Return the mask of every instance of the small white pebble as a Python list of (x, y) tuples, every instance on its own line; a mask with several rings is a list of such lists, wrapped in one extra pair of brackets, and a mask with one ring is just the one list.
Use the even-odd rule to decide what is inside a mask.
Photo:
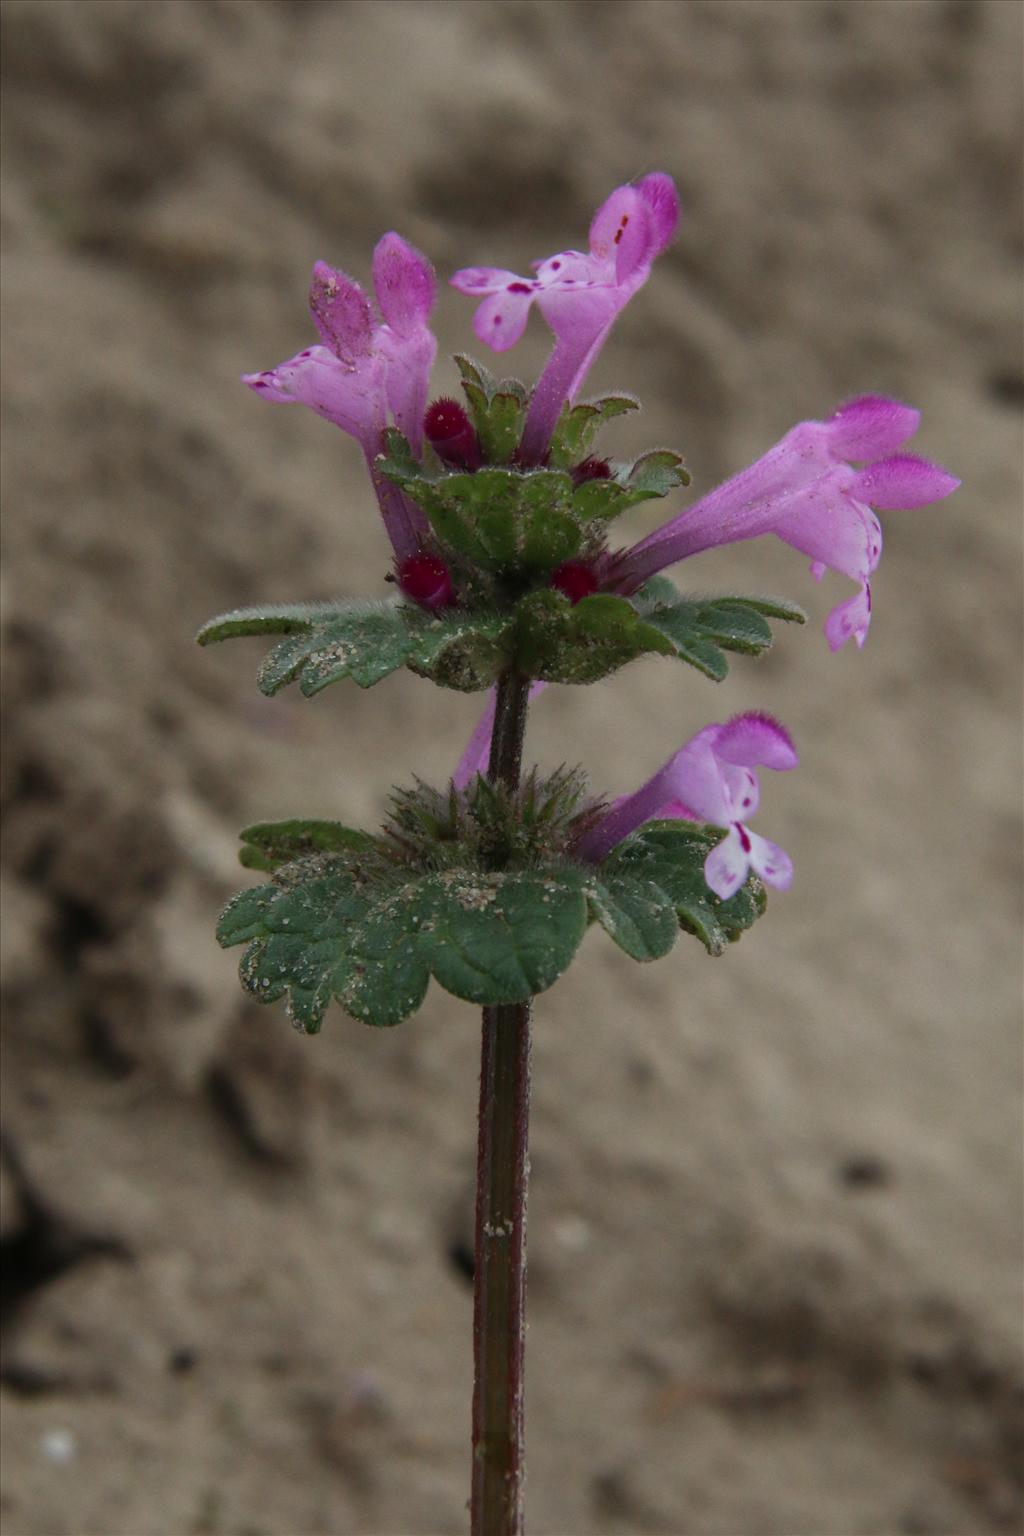
[(581, 1252), (590, 1246), (592, 1239), (592, 1227), (583, 1217), (573, 1214), (569, 1214), (556, 1220), (552, 1227), (557, 1241), (569, 1252)]
[(52, 1428), (43, 1432), (40, 1438), (40, 1449), (47, 1460), (57, 1465), (68, 1465), (77, 1455), (77, 1441), (73, 1432), (65, 1428)]

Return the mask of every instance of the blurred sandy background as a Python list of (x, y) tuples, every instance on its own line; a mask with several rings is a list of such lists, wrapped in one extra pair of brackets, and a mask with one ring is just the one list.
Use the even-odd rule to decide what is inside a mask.
[[(401, 1536), (462, 1530), (468, 1466), (471, 1211), (478, 1034), (475, 1012), (435, 991), (418, 1020), (379, 1034), (333, 1014), (318, 1041), (295, 1037), (280, 1010), (248, 1006), (211, 931), (220, 902), (241, 883), (234, 835), (251, 820), (302, 813), (375, 824), (391, 782), (448, 774), (479, 705), (402, 675), (373, 690), (265, 700), (255, 690), (256, 641), (200, 652), (191, 636), (209, 614), (245, 602), (379, 591), (387, 551), (354, 445), (308, 413), (263, 406), (236, 379), (309, 343), (305, 287), (316, 256), (365, 278), (377, 235), (394, 226), (433, 256), (442, 278), (463, 263), (522, 264), (583, 239), (592, 207), (620, 180), (659, 167), (678, 177), (686, 213), (678, 239), (621, 321), (592, 382), (638, 391), (646, 414), (605, 440), (614, 451), (667, 442), (688, 454), (698, 491), (748, 462), (795, 422), (869, 389), (903, 396), (925, 411), (918, 448), (963, 475), (963, 491), (933, 510), (889, 515), (869, 646), (830, 657), (819, 628), (842, 583), (813, 588), (803, 559), (771, 542), (720, 552), (676, 573), (700, 589), (779, 590), (807, 603), (813, 620), (759, 664), (738, 657), (724, 686), (653, 660), (588, 690), (551, 690), (536, 708), (528, 746), (546, 763), (580, 759), (610, 792), (635, 784), (700, 725), (751, 705), (779, 713), (803, 750), (800, 774), (768, 786), (760, 826), (795, 854), (795, 889), (721, 962), (684, 941), (667, 961), (639, 970), (600, 936), (537, 1010), (528, 1384), (531, 1531), (754, 1536), (955, 1536), (1018, 1531), (1020, 1426), (1019, 648), (1020, 420), (1018, 109), (1022, 9), (1007, 0), (369, 3), (13, 0), (5, 7), (6, 678), (4, 1527), (8, 1536)], [(442, 352), (473, 347), (469, 302), (446, 290), (438, 313)], [(545, 353), (536, 319), (514, 365), (529, 376)]]

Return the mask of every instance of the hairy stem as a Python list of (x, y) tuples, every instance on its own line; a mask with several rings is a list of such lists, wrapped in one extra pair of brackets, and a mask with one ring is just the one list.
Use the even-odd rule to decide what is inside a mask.
[[(473, 1451), (471, 1510), (471, 1536), (516, 1536), (523, 1531), (523, 1373), (525, 1322), (525, 1224), (528, 1171), (527, 1143), (530, 1077), (530, 1003), (524, 1002), (483, 1008), (475, 1237)], [(511, 672), (499, 681), (488, 778), (512, 790), (518, 788), (529, 683)]]
[(530, 685), (529, 680), (509, 671), (500, 678), (497, 687), (488, 774), (489, 780), (501, 784), (510, 791), (518, 789), (521, 767), (523, 742)]

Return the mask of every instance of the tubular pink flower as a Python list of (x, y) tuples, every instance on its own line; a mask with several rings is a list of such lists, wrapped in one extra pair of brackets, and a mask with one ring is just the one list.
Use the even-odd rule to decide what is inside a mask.
[(373, 279), (381, 320), (376, 322), (369, 300), (358, 283), (320, 260), (314, 265), (310, 290), (310, 310), (323, 344), (310, 347), (273, 369), (243, 376), (243, 382), (265, 398), (282, 403), (301, 402), (357, 440), (363, 449), (388, 534), (399, 561), (414, 556), (427, 525), (421, 511), (377, 470), (375, 460), (382, 451), (389, 413), (418, 456), (423, 446), (423, 419), (429, 380), (437, 345), (428, 323), (436, 297), (436, 280), (427, 258), (392, 231), (380, 239), (373, 254)]
[[(631, 594), (658, 571), (705, 549), (772, 533), (810, 557), (816, 580), (829, 568), (860, 582), (860, 593), (833, 609), (824, 628), (831, 648), (836, 651), (851, 637), (863, 647), (870, 620), (870, 578), (879, 563), (882, 545), (881, 528), (874, 510), (917, 508), (948, 496), (961, 482), (939, 466), (895, 451), (918, 429), (920, 412), (884, 397), (866, 396), (846, 404), (826, 421), (801, 422), (752, 466), (731, 478), (633, 547), (607, 558), (603, 575), (605, 589)], [(850, 458), (869, 461), (859, 470), (847, 462)]]
[(542, 461), (563, 406), (575, 398), (618, 313), (648, 278), (653, 261), (667, 247), (679, 218), (678, 200), (673, 180), (665, 173), (654, 173), (615, 190), (596, 212), (589, 230), (589, 254), (568, 250), (533, 264), (535, 276), (527, 279), (499, 268), (464, 268), (450, 280), (461, 293), (484, 298), (473, 319), (477, 337), (498, 353), (510, 349), (522, 336), (532, 304), (536, 303), (555, 336), (555, 346), (532, 395), (519, 452), (522, 463), (533, 464)]
[(727, 837), (712, 850), (705, 863), (705, 877), (710, 888), (723, 900), (735, 894), (753, 869), (766, 884), (786, 890), (792, 881), (793, 867), (788, 855), (779, 847), (749, 830), (745, 822), (757, 811), (760, 784), (753, 768), (761, 766), (784, 772), (797, 766), (798, 757), (791, 739), (783, 727), (769, 715), (753, 712), (704, 728), (688, 742), (638, 791), (620, 799), (578, 843), (576, 853), (589, 862), (600, 863), (621, 840), (653, 818), (685, 818), (729, 829)]
[[(459, 791), (464, 791), (477, 774), (486, 774), (489, 762), (496, 707), (496, 688), (491, 688), (487, 704), (472, 734), (452, 777), (453, 787)], [(532, 700), (548, 686), (544, 681), (534, 681), (530, 686), (528, 698)]]

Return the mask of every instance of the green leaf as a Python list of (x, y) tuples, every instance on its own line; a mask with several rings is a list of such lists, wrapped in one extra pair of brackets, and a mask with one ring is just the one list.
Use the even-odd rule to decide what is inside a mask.
[(454, 870), (418, 873), (396, 865), (390, 870), (363, 864), (357, 852), (303, 858), (278, 870), (274, 884), (244, 892), (228, 904), (217, 931), (223, 946), (249, 941), (240, 965), (242, 984), (259, 1000), (269, 1002), (287, 994), (289, 1011), (298, 1028), (316, 1033), (331, 996), (352, 1015), (377, 1027), (398, 1023), (420, 1006), (431, 974), (453, 995), (478, 1004), (516, 1003), (548, 988), (569, 965), (587, 926), (586, 872), (572, 867), (490, 874)]
[(434, 485), (411, 484), (406, 487), (426, 513), (435, 532), (443, 543), (474, 565), (493, 571), (507, 569), (515, 564), (518, 552), (519, 474), (502, 468), (484, 468), (474, 473), (463, 473), (446, 476)]
[(523, 405), (528, 404), (530, 397), (530, 391), (522, 381), (514, 377), (505, 377), (498, 380), (494, 393), (512, 395)]
[(441, 686), (462, 692), (474, 692), (491, 686), (511, 658), (515, 622), (513, 613), (448, 610), (441, 616), (427, 616), (427, 624), (412, 634), (406, 664), (410, 669)]
[(365, 832), (332, 821), (292, 819), (280, 822), (255, 824), (239, 833), (243, 844), (239, 857), (243, 866), (270, 873), (279, 867), (300, 857), (321, 852), (335, 852), (345, 850), (366, 850), (374, 846), (375, 839)]
[(573, 851), (579, 834), (599, 811), (579, 770), (560, 770), (545, 780), (531, 774), (515, 792), (477, 778), (464, 793), (419, 784), (394, 793), (389, 821), (377, 837), (332, 822), (299, 820), (251, 826), (243, 835), (243, 861), (272, 871), (272, 882), (240, 893), (226, 906), (217, 928), (221, 945), (246, 944), (239, 967), (242, 983), (255, 998), (269, 1003), (283, 997), (298, 1028), (314, 1034), (332, 997), (352, 1016), (375, 1026), (398, 1024), (420, 1005), (432, 975), (452, 995), (480, 1005), (520, 1002), (547, 989), (567, 969), (590, 921), (599, 922), (624, 952), (642, 962), (667, 954), (681, 928), (697, 935), (712, 954), (720, 954), (765, 908), (763, 888), (753, 878), (727, 903), (710, 892), (703, 877), (706, 858), (725, 833), (683, 821), (651, 822), (622, 842), (598, 867), (578, 862)]
[(549, 461), (553, 467), (571, 467), (589, 456), (593, 443), (600, 428), (609, 420), (628, 411), (639, 409), (639, 402), (630, 395), (616, 395), (565, 407), (553, 434), (550, 447)]
[(653, 498), (662, 498), (678, 488), (689, 484), (691, 478), (680, 455), (671, 450), (652, 450), (640, 456), (630, 468), (624, 482), (630, 494), (629, 506)]
[[(766, 617), (803, 624), (807, 619), (806, 611), (798, 605), (787, 600), (767, 596), (729, 595), (697, 599), (703, 605), (720, 603), (741, 606)], [(658, 608), (671, 608), (688, 601), (672, 580), (663, 574), (657, 574), (630, 598), (641, 616), (647, 616)]]
[(297, 679), (302, 693), (309, 698), (331, 684), (350, 677), (361, 687), (370, 687), (404, 665), (410, 646), (409, 623), (412, 618), (412, 608), (382, 605), (361, 612), (352, 610), (338, 615), (309, 632), (303, 644), (288, 640), (273, 653), (258, 675), (258, 683), (262, 691), (271, 695), (288, 682)]
[(594, 594), (573, 605), (564, 595), (550, 588), (529, 593), (517, 606), (517, 665), (525, 675), (551, 682), (582, 683), (598, 680), (646, 652), (677, 654), (673, 641), (639, 617), (629, 600), (609, 594)]
[(266, 604), (234, 610), (209, 620), (196, 635), (197, 643), (204, 646), (230, 638), (268, 634), (290, 634), (309, 630), (325, 612), (334, 611), (331, 604), (302, 603), (277, 605)]
[(587, 480), (578, 487), (573, 496), (573, 513), (583, 521), (600, 520), (609, 521), (635, 505), (653, 498), (661, 498), (689, 482), (689, 476), (679, 455), (669, 450), (655, 450), (643, 455), (631, 465), (620, 466), (612, 478)]
[[(728, 661), (720, 645), (707, 636), (700, 623), (696, 605), (683, 603), (673, 608), (655, 611), (647, 616), (646, 622), (669, 641), (677, 656), (715, 681), (721, 681), (728, 673)], [(772, 640), (769, 630), (768, 643)]]
[(423, 952), (438, 983), (456, 996), (481, 1005), (523, 1001), (551, 986), (569, 965), (587, 927), (587, 905), (584, 893), (585, 874), (569, 868), (560, 870), (481, 875), (453, 871), (432, 878), (433, 889), (425, 892), (432, 909), (422, 937)]
[(659, 607), (670, 607), (683, 601), (683, 595), (671, 580), (661, 573), (653, 577), (637, 592), (630, 599), (639, 614), (645, 616)]
[(513, 393), (500, 391), (489, 400), (486, 412), (482, 413), (482, 423), (478, 425), (478, 437), (483, 458), (486, 464), (507, 464), (512, 460), (521, 437), (524, 415), (524, 404), (522, 398)]
[[(258, 687), (269, 696), (296, 680), (303, 694), (311, 697), (333, 683), (349, 678), (366, 689), (403, 666), (459, 691), (475, 691), (489, 686), (507, 659), (515, 620), (511, 614), (450, 609), (438, 614), (394, 599), (390, 602), (340, 602), (332, 604), (304, 605), (277, 611), (276, 632), (286, 636), (267, 656), (258, 671)], [(244, 635), (268, 633), (268, 609), (254, 608), (213, 620), (201, 633), (202, 643)]]
[(764, 597), (746, 595), (740, 598), (730, 597), (717, 600), (723, 602), (738, 603), (764, 616), (788, 622), (807, 623), (807, 613), (801, 606), (786, 600)]
[(387, 427), (384, 432), (385, 452), (382, 456), (399, 474), (420, 475), (425, 473), (422, 465), (414, 455), (407, 439), (397, 428)]
[(773, 640), (771, 628), (762, 614), (740, 602), (721, 599), (710, 605), (703, 605), (699, 610), (699, 620), (706, 635), (727, 649), (756, 655), (771, 647)]
[(415, 465), (410, 471), (394, 459), (381, 459), (380, 466), (424, 511), (443, 549), (474, 568), (501, 575), (547, 572), (579, 552), (584, 532), (574, 512), (571, 478), (564, 472), (541, 469), (524, 473), (501, 467), (484, 467), (477, 471), (430, 475)]
[(497, 380), (482, 366), (462, 354), (454, 358), (462, 375), (462, 381), (484, 461), (488, 464), (508, 464), (512, 459), (520, 441), (528, 398), (527, 390), (518, 380), (510, 379)]
[(263, 886), (243, 891), (235, 896), (223, 910), (217, 924), (216, 935), (219, 943), (224, 947), (251, 940), (263, 931), (264, 920), (274, 897), (273, 887)]
[[(803, 623), (806, 615), (796, 605), (764, 597), (683, 598), (668, 579), (659, 575), (630, 599), (597, 593), (573, 607), (564, 595), (546, 586), (528, 593), (515, 607), (427, 610), (401, 600), (260, 606), (219, 616), (199, 633), (203, 645), (233, 637), (274, 633), (283, 636), (258, 669), (258, 687), (269, 696), (296, 680), (306, 697), (348, 677), (366, 689), (404, 665), (444, 687), (470, 693), (488, 687), (514, 655), (525, 674), (552, 682), (587, 682), (602, 678), (645, 652), (673, 655), (718, 681), (728, 673), (727, 650), (758, 655), (773, 643), (767, 617)], [(454, 544), (481, 563), (536, 579), (580, 553), (585, 536), (575, 518), (570, 478), (561, 471), (540, 470), (526, 474), (496, 468), (419, 482), (437, 492), (436, 526), (444, 526)]]
[(593, 479), (584, 481), (575, 491), (573, 497), (573, 512), (582, 522), (602, 521), (609, 522), (627, 509), (629, 505), (628, 491), (613, 479)]
[(482, 364), (478, 363), (465, 354), (454, 354), (454, 359), (462, 377), (463, 384), (471, 384), (481, 392), (488, 401), (498, 388), (498, 379)]
[(669, 640), (679, 658), (718, 682), (728, 673), (727, 651), (758, 655), (772, 646), (773, 637), (765, 616), (803, 623), (805, 619), (804, 611), (794, 605), (769, 599), (728, 596), (706, 599), (683, 599), (669, 579), (658, 576), (648, 583), (634, 596), (633, 603), (646, 624)]
[(650, 890), (654, 887), (671, 901), (681, 926), (696, 936), (711, 955), (719, 955), (763, 914), (766, 905), (763, 885), (753, 876), (732, 898), (724, 902), (709, 889), (704, 878), (704, 863), (711, 850), (726, 834), (718, 829), (703, 827), (684, 821), (652, 821), (618, 845), (599, 868), (603, 883), (615, 878), (636, 882)]
[(260, 1002), (285, 998), (293, 1022), (306, 1033), (316, 1033), (332, 997), (354, 1018), (375, 1026), (396, 1025), (420, 1007), (431, 976), (455, 997), (480, 1005), (520, 1002), (549, 988), (570, 965), (590, 920), (598, 922), (627, 954), (640, 961), (655, 960), (670, 951), (680, 929), (693, 933), (711, 954), (720, 955), (765, 909), (764, 887), (754, 878), (725, 903), (706, 887), (703, 862), (724, 833), (683, 821), (651, 822), (620, 844), (598, 868), (563, 862), (493, 873), (459, 866), (441, 869), (408, 864), (389, 855), (383, 842), (331, 823), (287, 823), (252, 829), (245, 836), (270, 858), (305, 839), (336, 850), (308, 854), (278, 868), (271, 883), (242, 892), (226, 906), (216, 932), (223, 947), (246, 944), (239, 969), (243, 986)]
[(591, 914), (626, 954), (639, 961), (649, 961), (663, 956), (674, 946), (679, 930), (679, 922), (672, 899), (652, 881), (643, 881), (630, 874), (608, 872), (601, 866), (588, 892)]
[(528, 570), (540, 572), (550, 572), (577, 554), (582, 544), (582, 531), (573, 517), (556, 510), (546, 510), (541, 506), (530, 508), (523, 519), (521, 531), (521, 562)]

